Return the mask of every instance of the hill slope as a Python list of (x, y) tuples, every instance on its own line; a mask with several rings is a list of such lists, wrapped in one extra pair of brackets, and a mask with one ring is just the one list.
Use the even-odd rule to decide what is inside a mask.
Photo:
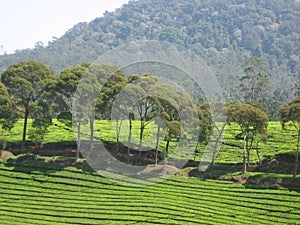
[(299, 80), (300, 57), (300, 4), (298, 0), (200, 0), (140, 0), (133, 1), (112, 13), (106, 13), (103, 17), (97, 18), (89, 23), (81, 23), (76, 25), (60, 38), (51, 43), (46, 47), (38, 46), (32, 50), (21, 50), (14, 54), (0, 57), (0, 70), (4, 69), (10, 64), (24, 60), (38, 60), (44, 62), (57, 72), (67, 67), (79, 64), (86, 61), (92, 61), (105, 52), (111, 49), (134, 40), (156, 40), (167, 41), (181, 45), (191, 49), (202, 56), (206, 63), (214, 70), (224, 89), (232, 95), (236, 95), (237, 85), (235, 81), (242, 73), (241, 68), (244, 58), (252, 54), (262, 57), (272, 73), (273, 91), (278, 88), (283, 90), (283, 96), (288, 96), (293, 82)]
[(249, 224), (297, 224), (300, 214), (299, 192), (285, 189), (254, 189), (230, 182), (174, 177), (162, 183), (144, 187), (126, 186), (114, 183), (102, 177), (70, 167), (61, 170), (54, 167), (46, 166), (5, 165), (0, 164), (0, 208), (0, 224), (124, 224)]

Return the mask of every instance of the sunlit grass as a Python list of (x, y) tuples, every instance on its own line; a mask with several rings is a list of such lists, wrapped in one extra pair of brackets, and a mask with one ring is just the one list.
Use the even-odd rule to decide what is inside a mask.
[[(296, 129), (292, 126), (287, 126), (285, 130), (282, 129), (280, 122), (270, 122), (268, 127), (269, 137), (268, 141), (266, 143), (262, 142), (259, 143), (259, 150), (262, 159), (283, 153), (293, 153), (296, 148)], [(236, 139), (236, 137), (241, 131), (237, 124), (232, 124), (226, 126), (226, 127), (216, 160), (217, 163), (238, 163), (242, 162), (243, 148), (243, 140)], [(49, 127), (49, 131), (45, 136), (44, 143), (53, 143), (76, 142), (77, 131), (71, 127), (67, 127), (55, 119), (53, 121), (53, 125)], [(116, 125), (115, 121), (103, 120), (95, 120), (95, 138), (110, 142), (117, 142), (116, 129)], [(157, 124), (151, 122), (145, 129), (143, 137), (143, 148), (146, 150), (155, 149), (156, 141)], [(1, 134), (1, 139), (10, 142), (20, 142), (22, 139), (23, 121), (21, 118), (10, 132), (0, 130)], [(139, 121), (133, 121), (131, 145), (132, 148), (138, 150), (139, 145), (140, 123)], [(127, 146), (129, 130), (129, 122), (124, 120), (121, 125), (119, 141), (122, 145)], [(170, 155), (173, 157), (179, 157), (185, 154), (186, 150), (179, 146), (174, 139), (170, 144)], [(166, 142), (164, 138), (166, 130), (162, 127), (159, 142), (159, 151), (164, 153), (166, 146)], [(89, 141), (89, 125), (82, 125), (82, 138)], [(207, 150), (207, 146), (201, 144), (197, 147), (199, 153), (196, 158), (197, 162), (201, 160), (201, 155)], [(185, 148), (195, 148), (195, 138), (188, 134), (190, 145), (186, 144)], [(250, 158), (251, 162), (258, 162), (256, 151), (252, 150), (250, 154)], [(30, 129), (32, 121), (30, 118), (28, 124), (28, 129)], [(189, 154), (195, 149), (188, 149)]]

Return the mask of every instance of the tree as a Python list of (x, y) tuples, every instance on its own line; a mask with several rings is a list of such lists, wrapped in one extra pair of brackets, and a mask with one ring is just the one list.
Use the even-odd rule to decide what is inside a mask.
[(18, 120), (18, 116), (15, 109), (10, 96), (8, 92), (6, 87), (0, 82), (0, 123), (2, 127), (2, 129), (6, 130), (10, 132), (14, 125), (17, 121)]
[(240, 85), (242, 93), (244, 97), (244, 101), (247, 102), (255, 104), (259, 104), (263, 105), (264, 100), (266, 96), (264, 94), (268, 87), (268, 83), (270, 75), (270, 72), (262, 61), (261, 58), (255, 56), (251, 56), (251, 57), (245, 60), (245, 62), (242, 66), (245, 75), (240, 78)]
[[(212, 149), (211, 162), (210, 164), (213, 165), (215, 164), (215, 159), (217, 155), (219, 147), (226, 125), (225, 104), (223, 103), (212, 103), (210, 104), (206, 103), (204, 104), (203, 104), (198, 107), (199, 121), (199, 138), (198, 142), (204, 143), (205, 144), (209, 146), (207, 147)], [(196, 159), (196, 154), (195, 157)]]
[(39, 118), (34, 120), (31, 129), (29, 129), (28, 134), (29, 138), (38, 146), (39, 146), (41, 149), (43, 145), (42, 145), (46, 134), (48, 133), (48, 129), (51, 124), (52, 126), (52, 119), (48, 117), (42, 117), (44, 118)]
[(70, 127), (72, 126), (72, 121), (76, 125), (77, 135), (76, 161), (80, 160), (79, 159), (79, 153), (81, 142), (81, 125), (86, 123), (86, 120), (83, 119), (83, 115), (76, 111), (72, 106), (74, 99), (74, 95), (81, 78), (83, 77), (86, 71), (90, 64), (91, 63), (83, 63), (81, 65), (69, 68), (64, 69), (61, 73), (57, 82), (56, 87), (56, 92), (58, 95), (57, 102), (59, 115), (57, 117), (59, 121)]
[(267, 114), (259, 107), (255, 105), (244, 103), (238, 103), (236, 104), (230, 104), (227, 108), (227, 120), (228, 124), (233, 122), (238, 123), (240, 127), (243, 135), (244, 144), (243, 163), (243, 173), (247, 172), (247, 161), (249, 165), (250, 157), (250, 150), (251, 150), (254, 138), (258, 134), (262, 134), (266, 132), (269, 118)]
[[(105, 119), (110, 119), (112, 111), (112, 107), (114, 102), (116, 98), (120, 92), (125, 86), (127, 83), (127, 81), (124, 75), (124, 73), (115, 66), (107, 66), (104, 73), (107, 73), (109, 78), (106, 81), (102, 86), (99, 96), (97, 100), (96, 109), (96, 116), (98, 116), (98, 118)], [(119, 148), (119, 143), (121, 128), (123, 121), (121, 117), (120, 118), (121, 114), (114, 119), (116, 119), (115, 128), (117, 141), (116, 146), (116, 151), (118, 154)]]
[[(92, 150), (94, 145), (94, 134), (95, 130), (94, 127), (96, 116), (99, 118), (103, 118), (103, 116), (107, 111), (110, 112), (112, 106), (108, 106), (113, 100), (116, 93), (110, 94), (111, 90), (115, 91), (120, 89), (115, 88), (111, 88), (111, 81), (115, 78), (118, 80), (122, 75), (124, 79), (123, 73), (119, 71), (117, 67), (113, 65), (97, 64), (91, 64), (87, 69), (84, 75), (81, 79), (78, 85), (76, 93), (74, 97), (75, 107), (79, 113), (83, 115), (88, 119), (89, 123), (89, 141), (90, 145), (89, 149)], [(112, 83), (118, 86), (117, 81)]]
[(299, 162), (299, 158), (300, 138), (300, 96), (299, 96), (291, 102), (286, 105), (279, 110), (279, 113), (281, 118), (283, 129), (285, 125), (285, 124), (289, 122), (291, 122), (295, 128), (297, 132), (297, 144), (295, 158), (295, 163), (293, 175), (295, 179), (297, 175), (298, 166)]
[(145, 74), (137, 78), (133, 79), (131, 83), (129, 83), (135, 86), (136, 86), (137, 93), (141, 93), (138, 95), (140, 96), (134, 104), (134, 108), (136, 109), (136, 114), (135, 119), (138, 119), (140, 123), (139, 142), (139, 151), (140, 157), (142, 153), (143, 137), (145, 129), (152, 121), (152, 120), (157, 112), (158, 105), (156, 104), (157, 102), (157, 98), (152, 96), (149, 94), (153, 89), (154, 86), (158, 83), (158, 79), (154, 76), (151, 74)]
[(0, 118), (5, 118), (7, 115), (7, 113), (12, 106), (12, 102), (6, 87), (1, 83), (0, 84)]
[(168, 157), (170, 142), (173, 140), (171, 139), (176, 139), (178, 140), (181, 134), (182, 130), (181, 131), (181, 126), (179, 121), (173, 120), (174, 121), (169, 121), (167, 124), (167, 130), (165, 138), (166, 143), (165, 152), (165, 157)]
[(13, 102), (21, 113), (23, 113), (24, 123), (23, 127), (22, 148), (24, 148), (26, 140), (27, 124), (29, 116), (37, 109), (37, 107), (42, 100), (46, 100), (44, 97), (46, 90), (45, 88), (47, 81), (56, 79), (54, 72), (47, 67), (43, 63), (35, 61), (28, 61), (22, 62), (9, 66), (7, 70), (4, 71), (1, 77), (2, 82), (7, 88), (12, 98)]

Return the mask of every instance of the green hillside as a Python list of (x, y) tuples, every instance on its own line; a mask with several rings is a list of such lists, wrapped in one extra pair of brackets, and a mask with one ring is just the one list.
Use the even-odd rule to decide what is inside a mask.
[(51, 68), (58, 72), (67, 67), (77, 65), (87, 61), (93, 61), (105, 52), (109, 50), (135, 40), (155, 40), (166, 41), (187, 47), (201, 56), (204, 60), (214, 71), (226, 92), (236, 97), (237, 82), (233, 82), (242, 74), (241, 65), (244, 59), (251, 54), (261, 57), (272, 73), (272, 92), (280, 88), (283, 93), (285, 99), (292, 95), (291, 88), (299, 79), (300, 51), (299, 45), (300, 17), (300, 2), (295, 0), (281, 0), (277, 1), (269, 0), (202, 0), (140, 0), (130, 2), (114, 12), (108, 13), (88, 23), (81, 23), (76, 25), (61, 37), (50, 42), (48, 46), (37, 45), (35, 49), (19, 50), (16, 54), (0, 56), (0, 67), (2, 71), (10, 64), (26, 60), (36, 60), (44, 62)]

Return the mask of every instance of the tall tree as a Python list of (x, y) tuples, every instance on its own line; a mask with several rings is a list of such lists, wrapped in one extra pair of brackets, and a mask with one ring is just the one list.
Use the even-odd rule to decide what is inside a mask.
[(72, 126), (72, 120), (74, 125), (76, 125), (77, 135), (76, 161), (80, 160), (79, 159), (79, 151), (81, 143), (81, 125), (86, 123), (86, 121), (80, 113), (75, 111), (72, 106), (74, 99), (74, 95), (81, 78), (83, 77), (86, 72), (87, 68), (89, 67), (90, 63), (84, 63), (74, 67), (64, 69), (61, 73), (57, 81), (56, 88), (56, 93), (58, 93), (57, 103), (58, 107), (58, 120), (68, 126)]
[(297, 144), (295, 158), (295, 163), (293, 175), (295, 179), (297, 175), (297, 173), (299, 161), (300, 138), (300, 96), (299, 96), (291, 102), (286, 105), (279, 110), (279, 112), (282, 122), (283, 128), (286, 123), (291, 122), (295, 128), (297, 132)]
[[(111, 65), (110, 67), (109, 65), (105, 67), (105, 71), (102, 73), (106, 73), (109, 78), (106, 80), (102, 86), (101, 90), (97, 99), (96, 110), (96, 117), (100, 119), (111, 119), (112, 107), (116, 98), (120, 92), (125, 86), (127, 83), (127, 81), (124, 75), (124, 73), (115, 66)], [(115, 117), (115, 128), (117, 141), (116, 146), (116, 151), (118, 154), (119, 148), (119, 142), (121, 130), (121, 125), (122, 127), (123, 121), (121, 115)], [(100, 83), (102, 78), (101, 77), (99, 81)]]
[(252, 148), (254, 137), (258, 134), (262, 134), (266, 132), (268, 124), (269, 118), (267, 114), (259, 107), (255, 105), (243, 103), (239, 103), (237, 104), (232, 104), (227, 107), (227, 121), (229, 124), (233, 122), (237, 123), (240, 127), (244, 138), (243, 167), (243, 173), (247, 172), (247, 160), (249, 165), (250, 157), (250, 151)]
[(23, 113), (24, 123), (23, 127), (22, 148), (24, 148), (26, 140), (27, 124), (29, 116), (36, 110), (36, 106), (43, 100), (46, 90), (45, 86), (46, 86), (47, 81), (56, 79), (53, 71), (41, 62), (33, 61), (20, 62), (20, 63), (9, 66), (2, 74), (1, 79), (3, 83), (7, 88), (17, 109)]
[(240, 85), (243, 97), (244, 97), (244, 101), (247, 102), (255, 104), (259, 104), (263, 105), (264, 100), (266, 96), (265, 97), (265, 92), (267, 89), (270, 76), (270, 73), (266, 66), (263, 62), (261, 58), (254, 56), (249, 57), (251, 58), (246, 59), (244, 64), (242, 66), (243, 70), (245, 74), (240, 79)]
[[(88, 119), (89, 123), (89, 141), (90, 145), (89, 149), (92, 150), (94, 145), (95, 123), (96, 116), (103, 119), (103, 116), (106, 112), (111, 110), (111, 106), (107, 105), (112, 102), (116, 93), (110, 94), (111, 89), (114, 91), (119, 88), (111, 88), (110, 85), (114, 78), (119, 78), (124, 76), (115, 65), (98, 64), (91, 64), (87, 69), (84, 75), (81, 79), (78, 85), (76, 93), (74, 97), (76, 107), (80, 113), (84, 115)], [(112, 82), (113, 84), (117, 84), (117, 80), (116, 82)]]

